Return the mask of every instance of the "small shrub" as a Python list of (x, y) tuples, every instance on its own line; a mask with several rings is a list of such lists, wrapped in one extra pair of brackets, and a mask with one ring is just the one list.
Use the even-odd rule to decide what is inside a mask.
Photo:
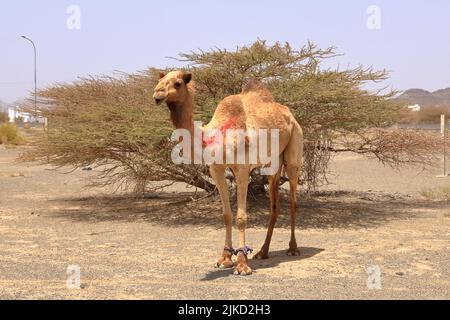
[(0, 144), (6, 144), (21, 145), (25, 143), (25, 139), (21, 136), (20, 135), (17, 128), (14, 124), (10, 124), (6, 123), (0, 126)]
[(9, 120), (8, 113), (4, 112), (0, 112), (0, 123), (7, 123)]
[(450, 186), (445, 186), (447, 187), (442, 187), (435, 189), (429, 189), (423, 190), (421, 191), (421, 195), (425, 198), (429, 200), (441, 200), (450, 201)]

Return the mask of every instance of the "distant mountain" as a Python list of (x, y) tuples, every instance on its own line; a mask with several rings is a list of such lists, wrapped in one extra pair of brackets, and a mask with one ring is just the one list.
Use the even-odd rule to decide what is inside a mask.
[(404, 102), (413, 105), (417, 104), (423, 107), (434, 106), (445, 106), (450, 107), (450, 88), (442, 89), (434, 92), (430, 92), (422, 89), (413, 89), (407, 90), (402, 94), (396, 98), (397, 101)]

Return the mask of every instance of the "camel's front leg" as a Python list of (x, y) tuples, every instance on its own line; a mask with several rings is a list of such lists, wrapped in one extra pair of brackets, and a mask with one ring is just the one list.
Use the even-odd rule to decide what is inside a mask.
[(228, 187), (226, 182), (225, 173), (225, 167), (218, 165), (210, 165), (210, 171), (211, 175), (215, 183), (220, 195), (223, 209), (224, 223), (226, 232), (224, 249), (222, 255), (216, 263), (216, 267), (223, 268), (232, 268), (234, 265), (232, 258), (234, 251), (232, 247), (232, 213), (230, 204)]
[(279, 184), (280, 179), (281, 167), (277, 174), (269, 177), (269, 182), (270, 204), (270, 211), (271, 211), (269, 220), (269, 224), (265, 241), (261, 249), (258, 253), (254, 255), (254, 259), (269, 259), (269, 249), (275, 225), (280, 212)]
[(246, 167), (240, 167), (235, 170), (235, 174), (237, 186), (237, 225), (239, 232), (239, 243), (240, 247), (236, 250), (237, 260), (237, 264), (235, 272), (236, 275), (250, 275), (252, 272), (252, 270), (248, 263), (247, 255), (252, 251), (246, 244), (245, 234), (245, 230), (247, 222), (247, 215), (246, 210), (247, 194), (249, 179), (250, 168)]

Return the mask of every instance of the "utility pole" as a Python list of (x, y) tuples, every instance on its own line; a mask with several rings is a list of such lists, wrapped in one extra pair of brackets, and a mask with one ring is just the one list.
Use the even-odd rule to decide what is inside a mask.
[(22, 38), (29, 41), (33, 46), (34, 52), (34, 112), (35, 122), (37, 118), (37, 55), (35, 43), (29, 38), (23, 35)]

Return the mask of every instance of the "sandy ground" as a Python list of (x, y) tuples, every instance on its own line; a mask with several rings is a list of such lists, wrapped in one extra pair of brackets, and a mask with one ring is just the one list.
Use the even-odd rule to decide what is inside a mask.
[[(421, 190), (450, 184), (450, 179), (435, 179), (436, 172), (421, 172), (410, 168), (398, 172), (362, 158), (348, 155), (333, 159), (332, 168), (337, 175), (332, 178), (333, 183), (311, 198), (299, 197), (300, 202), (297, 237), (302, 253), (298, 258), (285, 256), (289, 238), (289, 220), (286, 200), (273, 238), (270, 260), (251, 262), (256, 273), (247, 277), (234, 276), (230, 270), (223, 271), (212, 268), (223, 246), (224, 236), (219, 198), (210, 198), (190, 203), (188, 191), (173, 193), (173, 189), (154, 197), (130, 198), (122, 195), (110, 196), (108, 190), (82, 188), (95, 172), (81, 171), (65, 174), (52, 171), (48, 167), (29, 164), (15, 164), (13, 160), (21, 150), (0, 148), (0, 299), (114, 299), (326, 299), (403, 299), (450, 298), (450, 203), (443, 201), (429, 201), (420, 197)], [(248, 243), (256, 249), (263, 243), (268, 213), (268, 201), (249, 201)], [(70, 264), (81, 268), (81, 288), (67, 289), (67, 268)], [(367, 283), (369, 266), (377, 266), (381, 271), (381, 289), (368, 289)]]

